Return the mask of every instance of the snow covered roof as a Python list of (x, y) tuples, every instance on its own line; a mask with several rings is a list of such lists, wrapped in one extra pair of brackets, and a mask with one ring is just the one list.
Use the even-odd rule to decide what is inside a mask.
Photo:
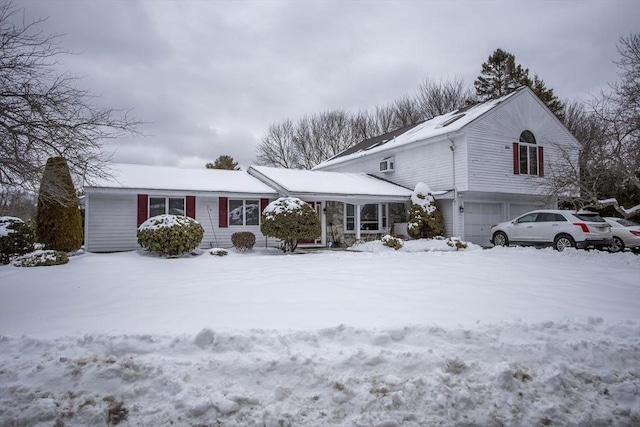
[(110, 169), (111, 178), (95, 179), (85, 185), (85, 189), (99, 188), (120, 189), (178, 190), (235, 193), (245, 193), (277, 195), (273, 189), (257, 179), (251, 176), (245, 171), (236, 171), (213, 169), (190, 169), (166, 166), (161, 166), (130, 164), (111, 164)]
[(366, 174), (357, 173), (333, 172), (277, 168), (262, 166), (249, 166), (248, 173), (273, 186), (286, 195), (314, 195), (328, 197), (365, 197), (369, 196), (394, 198), (399, 199), (409, 198), (413, 194), (411, 190)]
[(418, 141), (426, 140), (437, 136), (458, 131), (473, 121), (491, 110), (508, 99), (529, 88), (523, 87), (503, 97), (460, 109), (402, 129), (380, 136), (363, 141), (313, 168), (315, 170), (361, 157), (380, 152)]

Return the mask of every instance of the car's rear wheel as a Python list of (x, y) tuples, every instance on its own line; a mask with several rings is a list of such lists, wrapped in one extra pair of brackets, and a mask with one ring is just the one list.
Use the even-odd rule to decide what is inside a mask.
[(575, 247), (575, 243), (574, 239), (570, 236), (565, 234), (557, 236), (554, 240), (554, 249), (555, 249), (560, 252), (567, 248), (574, 247)]
[(619, 252), (624, 251), (625, 247), (624, 242), (619, 238), (614, 236), (612, 245), (609, 246), (609, 251), (615, 253)]
[(493, 240), (493, 244), (496, 246), (509, 246), (509, 241), (507, 235), (503, 232), (498, 232), (494, 233)]

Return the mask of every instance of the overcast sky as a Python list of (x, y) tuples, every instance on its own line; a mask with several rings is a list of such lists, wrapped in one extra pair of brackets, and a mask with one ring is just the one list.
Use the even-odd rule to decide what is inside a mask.
[(114, 160), (119, 162), (202, 167), (222, 154), (232, 155), (244, 169), (254, 161), (258, 144), (270, 124), (332, 109), (363, 110), (387, 103), (415, 91), (426, 77), (437, 81), (459, 78), (471, 85), (480, 72), (481, 64), (499, 47), (515, 55), (516, 61), (541, 77), (562, 100), (586, 99), (617, 79), (616, 44), (620, 36), (640, 31), (640, 0), (565, 1), (430, 1), (104, 1), (18, 0), (13, 3), (25, 9), (26, 19), (45, 18), (44, 31), (64, 34), (61, 45), (78, 54), (63, 58), (64, 69), (83, 78), (80, 84), (99, 97), (99, 102), (112, 108), (133, 109), (133, 116), (147, 123), (140, 127), (144, 137), (126, 138), (109, 143), (108, 149), (115, 151)]

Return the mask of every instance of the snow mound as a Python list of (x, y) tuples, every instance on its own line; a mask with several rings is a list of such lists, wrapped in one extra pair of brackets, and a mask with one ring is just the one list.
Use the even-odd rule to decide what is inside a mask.
[[(454, 243), (454, 245), (447, 244), (447, 239), (418, 239), (416, 240), (402, 240), (403, 246), (396, 251), (401, 252), (448, 252), (457, 250)], [(391, 252), (395, 252), (396, 250), (387, 246), (380, 240), (365, 242), (359, 242), (346, 249), (350, 251), (378, 253)], [(466, 241), (468, 247), (460, 250), (482, 250), (481, 246)]]
[(490, 324), (471, 329), (446, 329), (436, 326), (411, 326), (393, 329), (360, 329), (342, 326), (317, 330), (285, 333), (265, 330), (225, 332), (205, 328), (194, 336), (124, 335), (92, 335), (46, 339), (0, 337), (0, 425), (107, 425), (108, 420), (123, 426), (215, 425), (236, 426), (331, 426), (520, 425), (638, 425), (640, 421), (640, 323), (606, 324), (600, 317), (577, 321)]

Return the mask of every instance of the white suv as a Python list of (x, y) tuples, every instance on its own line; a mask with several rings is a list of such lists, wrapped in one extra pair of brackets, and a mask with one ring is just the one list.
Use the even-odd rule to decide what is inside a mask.
[(611, 226), (595, 212), (562, 210), (537, 210), (523, 215), (513, 220), (495, 225), (491, 228), (491, 243), (497, 246), (521, 245), (552, 246), (557, 250), (561, 251), (568, 247), (575, 247), (581, 249), (592, 247), (603, 249), (609, 247), (613, 242)]

